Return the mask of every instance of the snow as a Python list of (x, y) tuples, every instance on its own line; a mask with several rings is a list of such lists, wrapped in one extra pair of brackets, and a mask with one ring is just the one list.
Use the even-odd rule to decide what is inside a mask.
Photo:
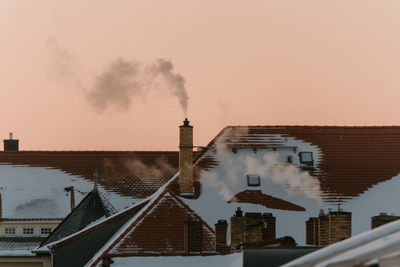
[[(309, 217), (317, 215), (322, 203), (320, 195), (319, 181), (295, 166), (300, 164), (297, 153), (304, 151), (313, 152), (314, 165), (317, 169), (321, 156), (320, 149), (316, 146), (294, 138), (277, 135), (261, 135), (257, 138), (279, 139), (282, 148), (277, 148), (275, 152), (269, 148), (258, 148), (255, 154), (253, 149), (237, 149), (237, 153), (233, 153), (231, 149), (226, 149), (217, 144), (217, 154), (212, 147), (202, 157), (212, 157), (219, 161), (219, 165), (201, 175), (202, 193), (197, 200), (181, 198), (186, 203), (205, 220), (208, 224), (213, 226), (220, 219), (229, 220), (239, 206), (246, 212), (271, 212), (276, 217), (277, 237), (288, 235), (294, 237), (298, 244), (305, 244), (305, 222)], [(234, 195), (245, 190), (261, 190), (265, 194), (288, 201), (306, 208), (305, 212), (270, 209), (260, 205), (244, 203), (227, 203)], [(259, 174), (261, 178), (261, 187), (247, 187), (246, 174)], [(294, 165), (286, 165), (287, 156), (292, 156)], [(225, 135), (221, 135), (221, 139), (225, 140)], [(308, 187), (304, 187), (304, 183), (308, 183)], [(297, 147), (296, 152), (292, 147)]]
[[(276, 236), (280, 237), (288, 235), (293, 237), (299, 245), (305, 245), (305, 223), (309, 218), (318, 216), (319, 209), (324, 208), (326, 213), (328, 208), (336, 211), (336, 204), (325, 202), (318, 196), (320, 192), (319, 183), (298, 168), (300, 164), (298, 154), (300, 152), (312, 152), (316, 171), (320, 171), (318, 165), (323, 155), (319, 147), (306, 142), (279, 134), (260, 135), (256, 137), (258, 143), (269, 145), (272, 141), (281, 146), (274, 151), (270, 148), (257, 148), (256, 154), (252, 149), (238, 148), (236, 153), (224, 147), (225, 142), (230, 143), (227, 133), (229, 129), (216, 141), (215, 147), (210, 147), (203, 157), (211, 157), (220, 162), (217, 166), (203, 173), (201, 177), (202, 192), (199, 198), (195, 200), (182, 198), (182, 200), (201, 216), (209, 225), (213, 225), (220, 219), (229, 220), (238, 206), (245, 212), (271, 212), (276, 218)], [(400, 190), (400, 174), (390, 180), (377, 184), (360, 196), (349, 200), (341, 205), (344, 211), (352, 212), (352, 236), (370, 230), (371, 218), (381, 212), (400, 214), (400, 207), (397, 202), (393, 201), (393, 196), (398, 194)], [(262, 190), (262, 193), (285, 200), (305, 208), (304, 212), (272, 209), (259, 205), (243, 203), (227, 203), (228, 200), (236, 194), (245, 190)], [(248, 187), (246, 175), (259, 173), (261, 177), (261, 187)], [(292, 156), (293, 165), (285, 164), (288, 156)], [(242, 136), (252, 140), (251, 136), (243, 132)]]
[(168, 267), (210, 267), (215, 266), (238, 267), (243, 267), (243, 253), (238, 253), (234, 254), (219, 256), (174, 256), (166, 257), (162, 256), (158, 257), (129, 257), (113, 258), (114, 263), (110, 266), (115, 267), (129, 267), (133, 266), (138, 267), (157, 267), (161, 266)]
[[(81, 177), (71, 175), (59, 170), (40, 167), (5, 165), (0, 165), (0, 176), (1, 184), (0, 192), (2, 196), (3, 210), (3, 218), (64, 218), (70, 211), (70, 196), (64, 190), (65, 187), (74, 186), (75, 192), (75, 203), (79, 203), (87, 193), (93, 189), (93, 183)], [(105, 189), (99, 186), (99, 190), (108, 201), (118, 210), (131, 205), (136, 199), (121, 196), (115, 193), (104, 190)]]
[(23, 257), (31, 257), (36, 255), (30, 250), (0, 250), (0, 257), (16, 257), (14, 256)]

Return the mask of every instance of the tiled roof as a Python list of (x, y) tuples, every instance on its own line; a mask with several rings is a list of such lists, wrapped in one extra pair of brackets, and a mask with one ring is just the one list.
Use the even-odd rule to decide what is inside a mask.
[(83, 229), (88, 225), (93, 222), (103, 217), (108, 217), (116, 212), (114, 208), (102, 197), (100, 193), (96, 188), (91, 191), (85, 197), (79, 204), (53, 231), (48, 237), (40, 246), (44, 246), (50, 243), (54, 242), (79, 231)]
[[(54, 252), (53, 255), (53, 262), (54, 266), (62, 267), (77, 266), (84, 266), (120, 229), (122, 227), (133, 217), (142, 210), (142, 209), (150, 200), (143, 200), (143, 201), (127, 209), (98, 222), (94, 223), (90, 226), (59, 241), (49, 244)], [(35, 252), (40, 253), (40, 251), (36, 251)]]
[(264, 194), (259, 190), (246, 190), (236, 194), (231, 200), (227, 201), (230, 203), (238, 202), (236, 203), (250, 203), (257, 204), (273, 209), (279, 209), (295, 211), (304, 211), (306, 210), (302, 207), (287, 201)]
[[(289, 137), (309, 143), (318, 147), (322, 155), (317, 169), (312, 170), (311, 174), (319, 179), (324, 200), (330, 202), (338, 202), (358, 196), (376, 184), (390, 179), (400, 173), (400, 126), (381, 126), (361, 127), (339, 126), (227, 126), (207, 145), (212, 148), (216, 142), (221, 142), (227, 148), (233, 149), (250, 148), (271, 148), (283, 146), (282, 138)], [(213, 167), (206, 164), (205, 168)]]
[(148, 196), (155, 192), (158, 188), (167, 182), (178, 170), (178, 163), (179, 153), (163, 151), (157, 152), (139, 152), (107, 151), (2, 151), (0, 154), (0, 164), (25, 165), (37, 167), (44, 167), (58, 169), (69, 174), (80, 176), (88, 180), (93, 180), (93, 174), (96, 168), (99, 173), (98, 183), (107, 190), (111, 191), (123, 196), (127, 196), (135, 198), (143, 198)]
[(180, 255), (184, 254), (184, 223), (190, 219), (195, 219), (200, 220), (203, 225), (203, 240), (202, 251), (209, 252), (215, 251), (215, 235), (213, 230), (192, 210), (173, 193), (166, 192), (160, 196), (158, 201), (155, 202), (153, 207), (151, 207), (143, 213), (144, 217), (139, 220), (135, 221), (119, 239), (120, 239), (113, 247), (108, 254), (115, 255), (127, 255), (131, 256), (136, 255)]

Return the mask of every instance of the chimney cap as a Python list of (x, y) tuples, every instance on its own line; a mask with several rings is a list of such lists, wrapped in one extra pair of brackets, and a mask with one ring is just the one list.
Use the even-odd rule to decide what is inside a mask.
[(180, 127), (192, 127), (190, 124), (189, 120), (186, 118), (185, 119), (183, 122), (183, 125)]

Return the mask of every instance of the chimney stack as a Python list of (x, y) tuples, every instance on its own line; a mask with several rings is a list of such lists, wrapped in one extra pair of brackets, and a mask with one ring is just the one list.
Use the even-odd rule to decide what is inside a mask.
[(69, 186), (71, 187), (67, 187), (63, 189), (67, 192), (70, 192), (70, 206), (72, 212), (75, 208), (75, 201), (74, 192), (74, 188), (73, 186)]
[(13, 139), (13, 134), (11, 131), (9, 134), (9, 139), (5, 139), (3, 140), (4, 146), (4, 151), (18, 151), (19, 149), (19, 140), (17, 139)]
[(189, 125), (189, 121), (186, 117), (180, 128), (179, 159), (179, 183), (180, 195), (182, 196), (193, 197), (193, 126)]
[(226, 220), (218, 220), (218, 222), (219, 223), (215, 224), (216, 240), (216, 252), (218, 253), (225, 254), (230, 252), (230, 250), (227, 244), (226, 237), (227, 239), (227, 232), (228, 224)]

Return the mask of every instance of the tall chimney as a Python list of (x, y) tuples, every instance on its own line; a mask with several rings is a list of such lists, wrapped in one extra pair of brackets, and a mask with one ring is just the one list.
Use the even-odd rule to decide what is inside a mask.
[(19, 140), (17, 139), (13, 139), (13, 134), (11, 131), (9, 134), (9, 139), (5, 139), (3, 140), (4, 146), (4, 151), (18, 151), (19, 149)]
[(185, 120), (180, 127), (180, 133), (179, 156), (179, 187), (181, 196), (189, 196), (189, 197), (193, 196), (193, 126), (189, 125), (189, 121), (186, 117)]

